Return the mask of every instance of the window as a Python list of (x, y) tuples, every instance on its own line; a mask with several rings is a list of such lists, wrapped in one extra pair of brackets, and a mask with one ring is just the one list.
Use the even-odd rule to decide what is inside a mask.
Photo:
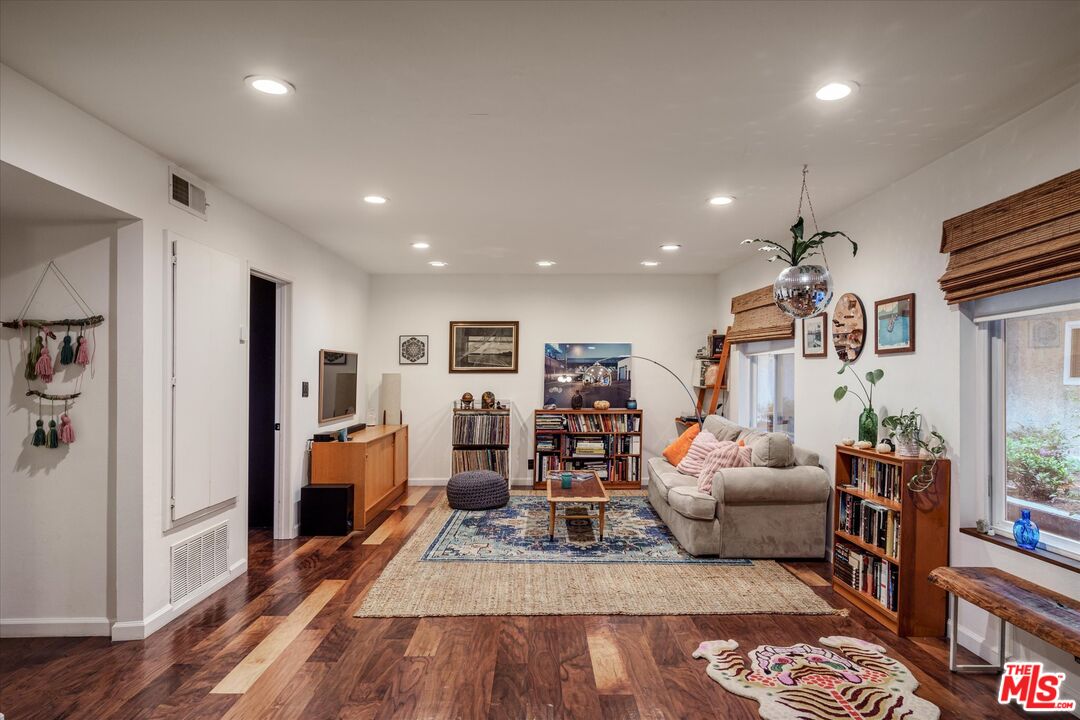
[(746, 354), (748, 369), (747, 379), (748, 395), (743, 416), (748, 419), (743, 425), (766, 432), (784, 432), (794, 441), (794, 347), (785, 342), (786, 347), (753, 352), (754, 346), (766, 344), (753, 343)]
[(977, 319), (988, 341), (990, 446), (990, 514), (994, 524), (1002, 531), (1011, 532), (1011, 525), (1025, 507), (1041, 530), (1041, 540), (1051, 550), (1080, 557), (1080, 303), (1071, 303)]

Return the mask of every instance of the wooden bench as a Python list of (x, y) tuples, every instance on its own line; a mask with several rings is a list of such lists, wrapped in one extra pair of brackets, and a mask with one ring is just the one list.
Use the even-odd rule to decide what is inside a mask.
[[(1080, 658), (1080, 601), (1042, 587), (1021, 578), (994, 568), (978, 567), (938, 567), (929, 574), (930, 581), (947, 591), (950, 597), (950, 643), (949, 660), (950, 670), (957, 672), (1002, 672), (1006, 654), (1005, 630), (1009, 623)], [(958, 597), (1000, 618), (998, 663), (985, 665), (956, 665)]]

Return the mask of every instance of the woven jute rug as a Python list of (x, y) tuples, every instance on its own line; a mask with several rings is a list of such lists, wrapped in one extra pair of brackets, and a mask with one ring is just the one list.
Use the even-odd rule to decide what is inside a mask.
[(774, 561), (756, 560), (748, 565), (673, 563), (501, 563), (426, 561), (422, 558), (453, 513), (442, 497), (371, 587), (355, 615), (359, 617), (401, 617), (499, 615), (636, 615), (769, 614), (843, 615), (847, 612), (832, 608), (813, 591)]

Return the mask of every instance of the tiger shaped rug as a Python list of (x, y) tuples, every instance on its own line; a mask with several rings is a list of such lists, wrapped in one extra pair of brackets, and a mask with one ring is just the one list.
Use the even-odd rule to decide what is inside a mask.
[(937, 720), (941, 710), (932, 703), (914, 695), (918, 683), (912, 672), (901, 663), (885, 655), (885, 648), (856, 638), (832, 635), (818, 640), (823, 647), (801, 644), (786, 647), (763, 645), (748, 653), (750, 668), (736, 650), (739, 644), (732, 640), (708, 641), (700, 644), (692, 657), (708, 659), (707, 674), (728, 691), (758, 701), (760, 717), (767, 720)]

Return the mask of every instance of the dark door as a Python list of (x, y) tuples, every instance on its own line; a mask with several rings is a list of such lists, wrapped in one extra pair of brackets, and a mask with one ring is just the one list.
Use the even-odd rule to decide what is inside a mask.
[(277, 354), (276, 283), (252, 276), (250, 282), (249, 383), (249, 423), (248, 492), (249, 526), (253, 528), (273, 528), (274, 508), (276, 436), (276, 391), (275, 374)]

